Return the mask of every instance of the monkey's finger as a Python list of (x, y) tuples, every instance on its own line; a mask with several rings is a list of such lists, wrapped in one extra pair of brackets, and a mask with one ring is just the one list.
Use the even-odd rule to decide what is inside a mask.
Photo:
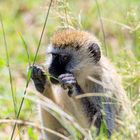
[(76, 83), (76, 81), (71, 81), (73, 80), (69, 81), (66, 83), (66, 84), (69, 89), (73, 88)]
[(76, 79), (73, 77), (65, 77), (61, 79), (59, 79), (61, 83), (65, 83), (70, 81), (74, 81), (74, 83), (76, 83)]
[(68, 77), (74, 77), (73, 74), (69, 73), (65, 73), (67, 74), (62, 74), (57, 78), (63, 79), (61, 78)]
[(75, 77), (65, 77), (60, 80), (62, 81), (70, 81), (72, 80), (76, 81)]
[(72, 84), (70, 83), (61, 84), (61, 87), (64, 89), (72, 89), (73, 88), (75, 84), (72, 82)]
[(32, 73), (31, 78), (34, 79), (38, 78), (38, 69), (36, 67), (32, 67)]
[(76, 83), (76, 81), (74, 80), (66, 80), (64, 81), (63, 79), (62, 84), (63, 84), (67, 86), (71, 85), (75, 85)]

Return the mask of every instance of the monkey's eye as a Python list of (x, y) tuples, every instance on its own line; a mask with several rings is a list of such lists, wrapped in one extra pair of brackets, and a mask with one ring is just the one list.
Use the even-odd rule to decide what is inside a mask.
[(63, 63), (64, 62), (68, 62), (69, 60), (69, 56), (67, 55), (63, 55), (62, 58)]

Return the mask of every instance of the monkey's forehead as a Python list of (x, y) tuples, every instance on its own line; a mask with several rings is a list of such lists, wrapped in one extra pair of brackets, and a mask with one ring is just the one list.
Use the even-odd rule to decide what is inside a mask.
[(57, 31), (53, 36), (52, 35), (51, 41), (54, 47), (64, 48), (71, 47), (78, 49), (82, 47), (84, 47), (88, 46), (88, 44), (94, 43), (98, 43), (98, 41), (94, 36), (89, 33), (85, 31), (76, 30), (72, 29), (64, 29), (62, 30)]

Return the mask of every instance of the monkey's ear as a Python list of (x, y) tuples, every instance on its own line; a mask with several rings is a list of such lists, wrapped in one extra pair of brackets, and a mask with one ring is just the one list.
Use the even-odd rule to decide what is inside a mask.
[(101, 57), (101, 53), (99, 45), (95, 43), (92, 44), (88, 47), (90, 48), (88, 48), (91, 55), (94, 59), (95, 62), (98, 62), (99, 61)]

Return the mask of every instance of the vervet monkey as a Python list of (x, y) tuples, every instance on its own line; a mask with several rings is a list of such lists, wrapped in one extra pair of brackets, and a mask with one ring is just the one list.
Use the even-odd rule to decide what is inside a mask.
[[(110, 137), (115, 127), (116, 127), (115, 120), (117, 116), (120, 117), (127, 112), (131, 112), (131, 108), (129, 111), (129, 102), (125, 93), (118, 75), (117, 74), (115, 69), (109, 61), (101, 52), (100, 43), (95, 36), (87, 32), (73, 29), (61, 29), (55, 33), (51, 39), (50, 44), (47, 49), (47, 54), (48, 56), (46, 64), (47, 70), (51, 76), (50, 83), (45, 75), (45, 71), (40, 68), (36, 66), (32, 66), (32, 77), (31, 77), (34, 82), (36, 89), (45, 96), (49, 98), (57, 104), (66, 112), (72, 115), (83, 128), (89, 128), (92, 124), (95, 115), (96, 119), (94, 123), (97, 129), (97, 134), (99, 134), (103, 118), (106, 120), (108, 135)], [(54, 117), (41, 107), (40, 106), (41, 121), (44, 127), (47, 127), (57, 131), (57, 130), (63, 126)], [(48, 140), (56, 140), (59, 138), (54, 135), (49, 133), (45, 133), (45, 138)], [(78, 95), (85, 94), (88, 93), (93, 93), (93, 96), (89, 97), (85, 97), (80, 99), (73, 98)], [(45, 89), (46, 94), (43, 93)], [(95, 93), (98, 95), (94, 96), (94, 94)], [(100, 96), (101, 94), (105, 97)], [(101, 111), (103, 110), (105, 114)]]

